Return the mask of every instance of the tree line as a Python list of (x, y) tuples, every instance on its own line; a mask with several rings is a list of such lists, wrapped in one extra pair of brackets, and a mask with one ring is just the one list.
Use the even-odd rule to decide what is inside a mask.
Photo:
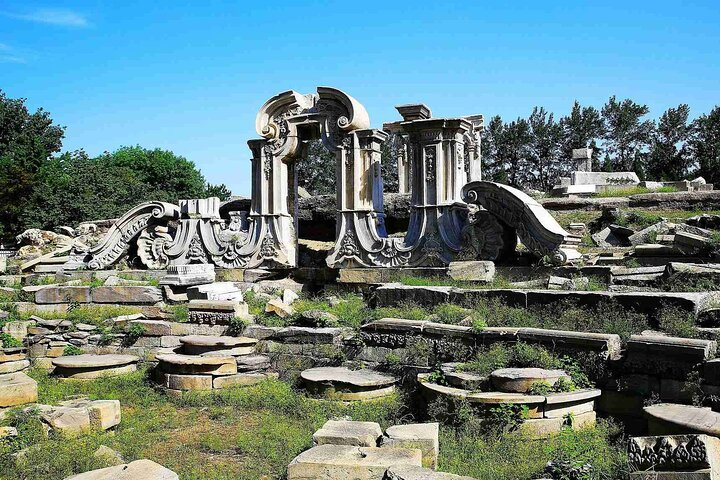
[(528, 118), (518, 118), (507, 123), (499, 116), (493, 116), (485, 126), (482, 137), (483, 179), (505, 183), (521, 188), (547, 191), (573, 169), (572, 150), (576, 148), (593, 148), (593, 171), (635, 171), (641, 179), (663, 181), (702, 176), (710, 183), (720, 183), (720, 106), (716, 106), (709, 112), (690, 121), (690, 110), (687, 104), (681, 104), (664, 112), (657, 121), (648, 118), (649, 108), (630, 99), (619, 100), (613, 95), (601, 109), (575, 102), (569, 115), (559, 118), (542, 107), (535, 107)]
[(179, 199), (216, 196), (226, 199), (231, 195), (226, 185), (210, 185), (194, 163), (169, 151), (158, 149), (148, 149), (137, 146), (125, 147), (93, 157), (88, 156), (83, 150), (61, 153), (65, 128), (54, 123), (49, 113), (40, 108), (32, 114), (25, 105), (25, 99), (10, 99), (0, 89), (0, 207), (0, 239), (7, 241), (27, 228), (53, 229), (62, 225), (74, 226), (83, 221), (118, 217), (138, 203), (151, 200), (175, 202)]

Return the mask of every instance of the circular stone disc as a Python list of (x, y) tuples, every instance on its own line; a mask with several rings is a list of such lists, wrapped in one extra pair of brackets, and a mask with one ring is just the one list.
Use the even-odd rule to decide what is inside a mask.
[(494, 386), (504, 392), (512, 392), (523, 393), (528, 392), (532, 385), (537, 382), (546, 382), (552, 386), (561, 378), (570, 378), (563, 370), (550, 370), (539, 368), (504, 368), (493, 371), (490, 376)]
[(353, 370), (343, 367), (318, 367), (305, 370), (301, 372), (301, 376), (305, 381), (320, 383), (340, 383), (347, 384), (359, 387), (380, 387), (393, 385), (396, 381), (396, 378), (366, 369)]
[(190, 365), (188, 366), (197, 365), (206, 366), (230, 364), (235, 364), (236, 362), (235, 358), (231, 356), (202, 356), (175, 354), (156, 355), (156, 359), (160, 362), (176, 365)]
[(216, 336), (190, 335), (179, 338), (180, 343), (186, 345), (208, 347), (232, 347), (256, 345), (257, 339), (246, 337)]
[(52, 360), (52, 364), (58, 367), (69, 369), (84, 369), (101, 368), (118, 367), (138, 362), (140, 360), (137, 356), (130, 355), (110, 354), (106, 355), (83, 354), (79, 355), (65, 356), (58, 357)]

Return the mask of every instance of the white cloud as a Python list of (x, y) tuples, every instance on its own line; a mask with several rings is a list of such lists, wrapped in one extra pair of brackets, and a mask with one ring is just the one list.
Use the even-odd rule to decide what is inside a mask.
[(17, 63), (22, 64), (27, 63), (25, 59), (23, 58), (12, 55), (8, 55), (0, 54), (0, 63)]
[(38, 9), (28, 13), (0, 12), (3, 15), (12, 18), (40, 23), (62, 26), (80, 28), (88, 27), (89, 23), (84, 15), (65, 9)]

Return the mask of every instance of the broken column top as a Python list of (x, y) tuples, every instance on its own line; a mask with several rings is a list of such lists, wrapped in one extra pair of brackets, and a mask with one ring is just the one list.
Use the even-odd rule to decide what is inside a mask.
[(572, 149), (572, 159), (575, 160), (579, 160), (590, 159), (592, 156), (593, 149), (589, 148), (580, 148), (576, 149)]
[(430, 109), (427, 105), (423, 104), (408, 104), (396, 106), (396, 109), (400, 114), (403, 118), (404, 121), (410, 121), (426, 119), (430, 119), (432, 114)]

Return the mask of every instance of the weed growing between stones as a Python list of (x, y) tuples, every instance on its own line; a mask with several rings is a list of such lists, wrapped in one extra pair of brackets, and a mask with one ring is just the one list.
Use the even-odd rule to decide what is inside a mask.
[[(492, 371), (502, 368), (515, 367), (521, 368), (532, 367), (547, 369), (561, 369), (566, 371), (571, 378), (570, 382), (565, 380), (558, 385), (556, 390), (547, 385), (553, 391), (571, 391), (577, 388), (589, 388), (593, 385), (589, 375), (594, 372), (585, 370), (578, 361), (567, 356), (557, 356), (544, 347), (519, 342), (510, 345), (502, 343), (497, 343), (487, 347), (481, 347), (471, 361), (457, 365), (455, 370), (469, 372), (482, 376), (489, 376)], [(543, 388), (542, 384), (537, 386), (538, 391)]]

